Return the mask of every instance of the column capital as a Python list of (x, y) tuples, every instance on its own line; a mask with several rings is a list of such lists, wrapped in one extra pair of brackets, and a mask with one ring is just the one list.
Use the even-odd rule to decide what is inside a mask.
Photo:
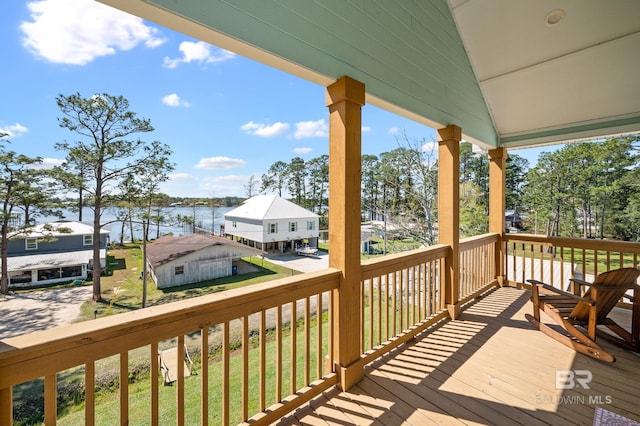
[(460, 142), (462, 139), (462, 132), (460, 127), (455, 125), (449, 125), (449, 126), (437, 130), (438, 136), (438, 142), (442, 142), (454, 140)]
[(503, 147), (499, 147), (497, 148), (491, 149), (486, 152), (488, 152), (488, 156), (490, 160), (497, 160), (501, 158), (506, 157), (507, 153), (507, 149)]
[(326, 88), (326, 106), (330, 107), (331, 106), (341, 102), (348, 101), (363, 106), (365, 103), (365, 84), (348, 76), (342, 76), (332, 84)]

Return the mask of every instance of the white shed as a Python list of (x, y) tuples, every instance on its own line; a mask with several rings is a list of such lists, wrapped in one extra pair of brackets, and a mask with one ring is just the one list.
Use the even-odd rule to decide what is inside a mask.
[(262, 252), (253, 248), (219, 237), (195, 234), (178, 237), (168, 236), (160, 238), (147, 246), (147, 263), (149, 273), (159, 289), (199, 282), (233, 275), (234, 271), (233, 263), (243, 257), (262, 254)]
[(243, 243), (260, 249), (264, 251), (284, 251), (306, 246), (317, 248), (319, 232), (319, 216), (314, 213), (276, 195), (261, 195), (250, 198), (237, 208), (225, 214), (225, 234)]

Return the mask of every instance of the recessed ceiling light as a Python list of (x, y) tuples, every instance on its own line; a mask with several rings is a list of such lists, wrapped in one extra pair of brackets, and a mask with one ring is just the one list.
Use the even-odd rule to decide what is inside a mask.
[(551, 26), (555, 25), (558, 23), (565, 17), (566, 13), (564, 10), (560, 9), (556, 9), (548, 13), (545, 19), (545, 21), (546, 25)]

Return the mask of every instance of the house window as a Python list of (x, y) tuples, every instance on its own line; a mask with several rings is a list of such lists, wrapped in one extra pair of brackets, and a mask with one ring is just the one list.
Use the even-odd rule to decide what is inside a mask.
[(184, 274), (184, 266), (176, 266), (174, 270), (174, 274), (176, 275), (180, 275)]
[(297, 222), (289, 222), (289, 232), (296, 232), (297, 230)]
[(26, 250), (36, 250), (38, 247), (38, 239), (34, 237), (30, 237), (25, 239), (25, 246)]
[(93, 235), (83, 235), (83, 245), (87, 246), (93, 244)]
[(268, 233), (270, 234), (274, 234), (278, 233), (278, 228), (277, 223), (270, 223), (266, 226), (268, 226)]
[(233, 220), (235, 221), (232, 221), (232, 226), (233, 228), (237, 228), (237, 221)]
[(307, 230), (314, 230), (315, 228), (315, 221), (307, 221)]

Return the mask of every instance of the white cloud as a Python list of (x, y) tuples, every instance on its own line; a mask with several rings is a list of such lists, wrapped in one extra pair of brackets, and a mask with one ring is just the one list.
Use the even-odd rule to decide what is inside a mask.
[(296, 130), (293, 136), (297, 139), (316, 137), (328, 137), (328, 127), (324, 119), (315, 121), (305, 121), (296, 123)]
[(185, 173), (175, 173), (169, 175), (169, 180), (174, 182), (193, 181), (197, 179), (193, 176), (189, 174)]
[(438, 144), (439, 143), (431, 141), (433, 142), (428, 142), (422, 145), (422, 152), (426, 152), (437, 151), (438, 147)]
[(215, 156), (217, 157), (202, 158), (199, 162), (195, 167), (199, 169), (216, 170), (224, 170), (236, 168), (241, 167), (245, 165), (245, 161), (240, 159), (236, 159), (224, 156)]
[(147, 47), (153, 48), (163, 44), (166, 40), (158, 36), (158, 29), (147, 25), (139, 18), (94, 1), (84, 0), (41, 0), (28, 3), (32, 21), (23, 23), (19, 26), (24, 34), (23, 45), (35, 54), (51, 62), (78, 65), (86, 65), (98, 57), (115, 54), (118, 50), (127, 51), (142, 43)]
[(167, 95), (162, 98), (162, 102), (166, 105), (174, 107), (188, 107), (190, 106), (189, 102), (182, 100), (177, 94), (173, 93), (174, 94)]
[(388, 134), (392, 135), (396, 135), (399, 134), (400, 131), (398, 127), (393, 127), (388, 130)]
[(62, 159), (48, 158), (43, 158), (41, 163), (34, 163), (31, 167), (32, 169), (43, 170), (48, 170), (52, 169), (57, 166), (61, 166), (64, 162), (64, 160)]
[(277, 136), (286, 132), (289, 130), (289, 124), (285, 123), (279, 122), (269, 125), (261, 124), (251, 121), (245, 124), (240, 128), (249, 134), (264, 137), (272, 137)]
[(28, 132), (28, 128), (18, 123), (4, 127), (0, 127), (0, 133), (7, 135), (1, 139), (18, 137), (27, 132)]
[(304, 155), (309, 153), (312, 152), (313, 149), (309, 147), (297, 147), (299, 148), (294, 148), (293, 152), (300, 155)]
[(371, 131), (371, 127), (367, 126), (362, 126), (361, 129), (362, 132), (369, 132)]
[(236, 55), (232, 52), (222, 49), (216, 49), (215, 54), (212, 50), (212, 46), (202, 41), (194, 42), (185, 41), (180, 44), (179, 49), (182, 54), (182, 58), (174, 58), (164, 57), (164, 67), (174, 69), (181, 63), (186, 63), (197, 62), (203, 64), (222, 62), (234, 58)]

